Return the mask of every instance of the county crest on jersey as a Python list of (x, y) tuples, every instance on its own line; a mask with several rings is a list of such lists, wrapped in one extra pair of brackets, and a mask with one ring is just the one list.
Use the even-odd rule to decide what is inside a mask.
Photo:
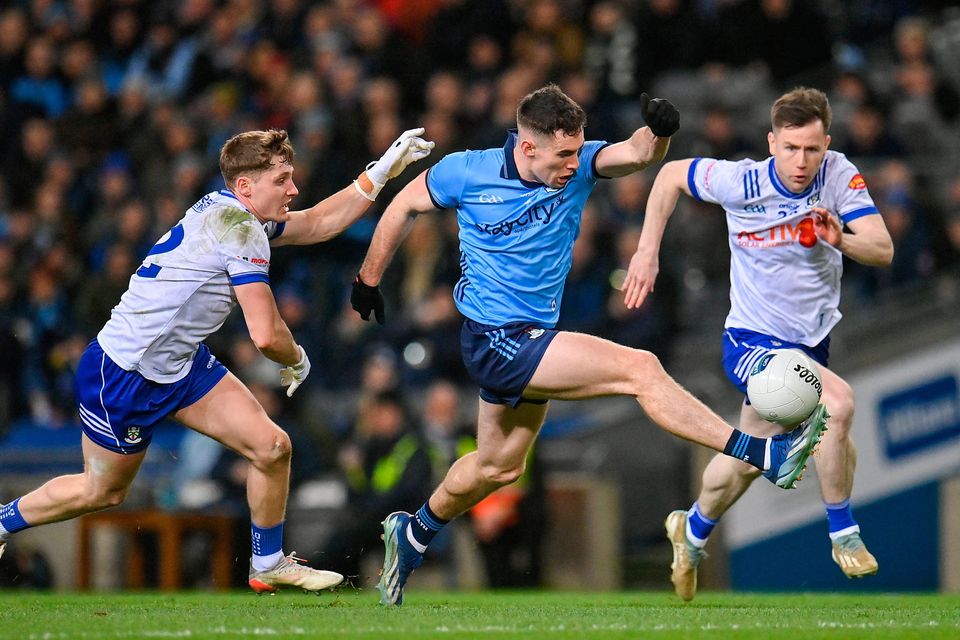
[(746, 329), (812, 347), (824, 339), (842, 317), (838, 309), (842, 268), (842, 253), (830, 244), (817, 241), (812, 207), (823, 207), (845, 224), (861, 217), (879, 213), (857, 168), (842, 153), (827, 151), (818, 173), (809, 187), (800, 193), (790, 192), (777, 175), (773, 156), (762, 161), (744, 160), (736, 162), (706, 158), (695, 158), (688, 171), (688, 186), (695, 199), (721, 205), (726, 213), (731, 261), (731, 308), (724, 327)]

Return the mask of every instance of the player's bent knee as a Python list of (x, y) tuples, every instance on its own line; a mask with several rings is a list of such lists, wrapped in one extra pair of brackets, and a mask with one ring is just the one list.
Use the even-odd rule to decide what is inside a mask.
[(524, 471), (524, 466), (505, 468), (495, 465), (481, 465), (479, 469), (481, 477), (485, 484), (499, 486), (503, 486), (511, 484), (517, 481), (522, 475)]
[(94, 489), (86, 493), (84, 507), (91, 511), (100, 510), (118, 506), (122, 504), (125, 499), (128, 492), (127, 488), (117, 489), (108, 489)]
[(627, 371), (631, 378), (631, 382), (635, 390), (635, 395), (639, 396), (646, 392), (655, 392), (658, 387), (653, 383), (659, 378), (667, 375), (658, 357), (650, 351), (639, 349), (631, 349), (631, 361)]
[(271, 438), (265, 438), (262, 443), (253, 449), (250, 462), (259, 468), (265, 468), (289, 463), (292, 453), (292, 445), (289, 435), (278, 427), (274, 431)]
[(842, 382), (841, 388), (834, 388), (828, 397), (824, 398), (824, 402), (831, 417), (828, 423), (831, 429), (835, 429), (844, 434), (848, 431), (853, 419), (855, 408), (855, 402), (853, 390), (846, 382)]

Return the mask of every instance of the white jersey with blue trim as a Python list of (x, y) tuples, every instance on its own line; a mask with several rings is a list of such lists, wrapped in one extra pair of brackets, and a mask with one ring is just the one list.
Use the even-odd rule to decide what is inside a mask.
[(579, 233), (582, 210), (598, 179), (594, 165), (597, 153), (608, 143), (588, 140), (579, 152), (580, 166), (564, 187), (556, 189), (520, 178), (513, 156), (517, 135), (511, 131), (503, 148), (449, 154), (429, 170), (426, 181), (430, 197), (437, 208), (456, 208), (458, 218), (462, 276), (454, 290), (455, 301), (460, 313), (477, 322), (497, 326), (513, 322), (526, 322), (552, 328), (558, 321), (564, 283), (572, 263), (572, 247)]
[(752, 330), (791, 342), (814, 346), (824, 339), (842, 317), (838, 309), (842, 269), (842, 253), (830, 244), (817, 241), (811, 207), (823, 207), (845, 224), (863, 216), (879, 213), (857, 168), (842, 153), (827, 151), (819, 171), (811, 185), (801, 193), (790, 192), (776, 173), (773, 156), (762, 161), (744, 160), (736, 162), (706, 158), (695, 158), (688, 171), (688, 187), (696, 199), (722, 206), (726, 213), (731, 260), (731, 308), (724, 326)]
[(149, 380), (165, 384), (181, 380), (188, 374), (200, 343), (222, 326), (236, 302), (233, 286), (254, 282), (269, 283), (270, 239), (283, 233), (283, 225), (272, 222), (262, 224), (227, 189), (206, 195), (188, 210), (183, 218), (154, 245), (137, 271), (131, 276), (128, 288), (97, 337), (104, 352), (121, 368), (139, 373)]

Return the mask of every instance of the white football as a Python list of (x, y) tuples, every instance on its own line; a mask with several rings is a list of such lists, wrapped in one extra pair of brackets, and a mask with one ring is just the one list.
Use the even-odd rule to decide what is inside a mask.
[(819, 403), (822, 392), (822, 383), (818, 368), (814, 361), (801, 351), (792, 349), (773, 349), (759, 359), (749, 374), (747, 384), (747, 396), (752, 406), (765, 420), (790, 427), (797, 425), (810, 416)]

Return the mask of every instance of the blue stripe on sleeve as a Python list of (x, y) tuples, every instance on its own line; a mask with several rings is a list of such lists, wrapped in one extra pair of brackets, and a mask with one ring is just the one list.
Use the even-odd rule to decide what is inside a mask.
[(848, 212), (840, 215), (841, 221), (846, 224), (856, 219), (873, 214), (878, 214), (879, 210), (874, 206), (870, 206)]
[(269, 277), (267, 274), (260, 272), (250, 272), (237, 275), (233, 275), (229, 276), (231, 285), (236, 286), (256, 282), (263, 282), (269, 285), (270, 283)]
[(698, 192), (695, 181), (695, 176), (696, 168), (701, 159), (700, 157), (694, 159), (689, 168), (687, 177), (688, 187), (692, 196), (698, 200), (702, 201), (703, 199)]

